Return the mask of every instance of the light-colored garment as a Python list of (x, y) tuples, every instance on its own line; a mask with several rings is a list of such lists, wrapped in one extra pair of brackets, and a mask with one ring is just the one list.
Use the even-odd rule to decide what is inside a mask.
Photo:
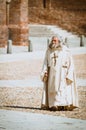
[[(46, 106), (46, 87), (48, 87), (48, 105), (49, 107), (56, 106), (67, 106), (71, 105), (75, 107), (78, 107), (78, 96), (77, 91), (76, 80), (74, 66), (73, 60), (69, 49), (65, 46), (64, 45), (61, 49), (61, 47), (54, 49), (52, 49), (48, 48), (46, 52), (43, 66), (41, 74), (41, 78), (44, 83), (44, 87), (42, 96), (42, 100), (41, 104)], [(44, 73), (48, 71), (48, 68), (50, 68), (48, 74), (48, 84), (45, 84), (47, 83), (43, 81), (44, 75)]]

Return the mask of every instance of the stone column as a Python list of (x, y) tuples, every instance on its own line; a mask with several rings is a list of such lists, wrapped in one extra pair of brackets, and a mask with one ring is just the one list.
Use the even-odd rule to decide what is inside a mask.
[(28, 31), (29, 33), (28, 28), (28, 0), (12, 0), (10, 7), (10, 18), (9, 22), (10, 26), (9, 25), (10, 31), (10, 36), (13, 42), (13, 45), (28, 45), (28, 34), (29, 36)]
[(51, 8), (51, 0), (46, 0), (46, 8), (49, 9)]
[(8, 35), (8, 29), (6, 23), (6, 0), (0, 0), (0, 47), (5, 47), (7, 45)]

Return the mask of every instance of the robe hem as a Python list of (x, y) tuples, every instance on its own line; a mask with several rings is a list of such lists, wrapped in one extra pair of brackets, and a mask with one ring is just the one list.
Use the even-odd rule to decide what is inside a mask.
[(64, 111), (71, 111), (76, 108), (78, 108), (78, 106), (75, 106), (71, 104), (72, 105), (66, 105), (62, 106), (64, 105), (60, 106), (56, 106), (58, 105), (52, 106), (50, 107), (43, 104), (41, 106), (42, 111), (43, 110), (49, 110), (53, 111), (51, 110), (59, 111), (63, 110)]

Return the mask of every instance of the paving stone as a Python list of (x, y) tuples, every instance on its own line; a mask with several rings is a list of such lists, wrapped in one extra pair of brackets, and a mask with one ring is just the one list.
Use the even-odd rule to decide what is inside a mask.
[(48, 115), (38, 114), (34, 113), (20, 112), (10, 111), (4, 110), (0, 110), (0, 130), (6, 129), (7, 130), (34, 130), (34, 129), (37, 130), (54, 130), (58, 129), (63, 130), (63, 129), (67, 130), (71, 129), (69, 130), (85, 130), (86, 126), (86, 122), (85, 120), (75, 119), (68, 118), (64, 117)]

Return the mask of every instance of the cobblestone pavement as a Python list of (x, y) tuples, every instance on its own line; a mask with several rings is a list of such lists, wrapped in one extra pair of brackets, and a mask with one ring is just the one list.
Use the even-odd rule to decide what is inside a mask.
[[(41, 99), (42, 93), (42, 88), (40, 87), (35, 88), (31, 86), (29, 86), (25, 87), (24, 85), (21, 90), (21, 85), (20, 87), (16, 87), (18, 86), (12, 88), (4, 86), (2, 87), (0, 87), (1, 92), (0, 96), (1, 96), (0, 98), (2, 102), (0, 102), (0, 104), (5, 100), (10, 98), (9, 102), (5, 102), (9, 104), (5, 104), (5, 106), (1, 107), (0, 108), (1, 109), (5, 109), (19, 111), (31, 112), (35, 113), (50, 114), (48, 115), (62, 116), (86, 120), (86, 105), (85, 107), (86, 101), (86, 87), (82, 87), (84, 86), (77, 88), (82, 92), (81, 95), (80, 99), (81, 101), (79, 102), (85, 105), (81, 108), (76, 109), (73, 111), (59, 111), (55, 112), (40, 110)], [(33, 57), (32, 59), (29, 57), (25, 59), (21, 60), (21, 59), (16, 60), (15, 56), (15, 54), (13, 58), (13, 55), (12, 54), (11, 60), (14, 58), (13, 60), (14, 61), (8, 61), (4, 60), (7, 62), (1, 62), (0, 65), (0, 80), (5, 80), (9, 82), (9, 80), (27, 80), (32, 76), (37, 76), (37, 78), (40, 74), (41, 69), (43, 61), (43, 57), (42, 54), (45, 54), (40, 52), (40, 55), (36, 55), (34, 56), (38, 56), (37, 59)], [(76, 71), (77, 77), (80, 78), (86, 79), (86, 54), (77, 54), (79, 55), (74, 55), (74, 60)], [(3, 94), (2, 92), (4, 92), (4, 96)], [(34, 68), (33, 66), (34, 64)], [(9, 55), (8, 56), (9, 58)], [(23, 55), (22, 56), (23, 58)], [(15, 92), (17, 93), (14, 93)]]
[(78, 88), (79, 98), (79, 102), (80, 108), (77, 108), (72, 111), (60, 111), (52, 112), (54, 111), (41, 110), (40, 107), (41, 109), (41, 104), (42, 92), (43, 88), (41, 87), (22, 87), (24, 88), (18, 87), (3, 87), (5, 88), (0, 88), (0, 106), (3, 106), (1, 107), (0, 108), (0, 109), (4, 109), (18, 111), (23, 111), (28, 112), (39, 113), (51, 115), (67, 117), (73, 118), (86, 120), (86, 95), (85, 97), (86, 93), (86, 87), (80, 87)]
[[(6, 50), (7, 48), (0, 49), (0, 53), (3, 53), (3, 55), (0, 55), (0, 80), (2, 81), (6, 81), (3, 86), (0, 85), (0, 130), (6, 129), (7, 130), (52, 130), (61, 129), (63, 130), (64, 128), (67, 130), (85, 130), (86, 128), (86, 99), (86, 86), (81, 83), (81, 86), (78, 87), (79, 97), (79, 102), (82, 107), (76, 109), (72, 111), (55, 111), (57, 112), (52, 111), (42, 110), (40, 109), (42, 93), (43, 88), (42, 88), (39, 83), (39, 86), (36, 85), (37, 81), (37, 79), (36, 78), (36, 82), (32, 80), (33, 84), (32, 83), (28, 86), (27, 82), (23, 85), (23, 80), (21, 83), (21, 79), (27, 81), (34, 77), (40, 78), (39, 77), (43, 63), (44, 53), (44, 52), (40, 51), (38, 53), (34, 53), (32, 52), (28, 53), (28, 48), (26, 47), (17, 47), (13, 47), (13, 54), (10, 54), (6, 55)], [(83, 48), (78, 47), (80, 48), (72, 48), (71, 50), (73, 54), (77, 78), (81, 78), (80, 82), (81, 82), (85, 81), (86, 77), (86, 48), (82, 47)], [(32, 42), (37, 41), (35, 42), (41, 41), (42, 43), (46, 42), (45, 46), (42, 45), (40, 49), (40, 43), (38, 43), (37, 48), (39, 45), (39, 49), (43, 50), (46, 51), (45, 50), (47, 46), (47, 38), (45, 37), (39, 39), (41, 40), (32, 37)], [(19, 86), (16, 85), (19, 85), (15, 82), (19, 81), (20, 80)], [(34, 46), (34, 51), (36, 48), (36, 46)], [(80, 44), (76, 44), (77, 47)], [(57, 32), (58, 31), (54, 29), (54, 31), (56, 31)], [(6, 85), (10, 84), (10, 86)], [(14, 83), (15, 84), (12, 84), (10, 83)], [(64, 35), (63, 32), (62, 35)], [(71, 118), (73, 119), (68, 119)]]
[[(21, 59), (19, 60), (7, 62), (1, 62), (0, 65), (0, 80), (15, 80), (19, 79), (17, 80), (27, 79), (31, 77), (31, 76), (35, 76), (39, 77), (39, 76), (41, 72), (43, 61), (43, 56), (38, 56), (40, 57), (36, 59), (36, 58)], [(73, 56), (75, 65), (76, 74), (77, 78), (86, 79), (86, 54), (77, 54), (79, 55), (75, 55)]]

